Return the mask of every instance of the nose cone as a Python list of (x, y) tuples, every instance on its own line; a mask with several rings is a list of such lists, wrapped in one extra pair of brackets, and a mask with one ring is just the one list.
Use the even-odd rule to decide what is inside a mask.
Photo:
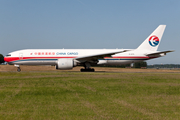
[(20, 59), (19, 58), (19, 57), (6, 56), (4, 57), (4, 61), (10, 63), (8, 62), (12, 62)]
[(12, 57), (4, 57), (4, 61), (7, 62), (11, 62), (13, 60)]

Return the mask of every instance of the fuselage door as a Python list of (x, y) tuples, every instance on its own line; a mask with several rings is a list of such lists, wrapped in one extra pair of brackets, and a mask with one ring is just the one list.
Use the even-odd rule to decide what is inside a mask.
[(23, 53), (19, 53), (19, 59), (23, 59)]

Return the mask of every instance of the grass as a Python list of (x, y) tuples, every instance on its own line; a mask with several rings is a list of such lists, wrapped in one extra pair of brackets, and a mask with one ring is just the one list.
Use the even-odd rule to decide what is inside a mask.
[(37, 72), (23, 72), (19, 73), (13, 72), (0, 72), (0, 119), (63, 119), (74, 119), (78, 120), (91, 119), (96, 119), (100, 120), (109, 119), (157, 119), (157, 120), (180, 119), (180, 73), (109, 73), (101, 72), (91, 73), (69, 72), (49, 71), (41, 72), (35, 71)]

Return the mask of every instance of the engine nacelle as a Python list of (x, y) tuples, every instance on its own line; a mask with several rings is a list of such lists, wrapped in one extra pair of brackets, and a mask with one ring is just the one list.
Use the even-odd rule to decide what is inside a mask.
[(71, 69), (77, 65), (77, 64), (73, 59), (61, 58), (63, 59), (58, 59), (57, 62), (56, 69), (65, 70)]

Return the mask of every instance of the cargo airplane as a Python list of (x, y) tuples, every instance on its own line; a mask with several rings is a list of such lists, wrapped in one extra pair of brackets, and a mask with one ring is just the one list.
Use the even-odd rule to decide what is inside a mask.
[(156, 58), (161, 57), (166, 55), (166, 53), (172, 52), (174, 52), (170, 50), (166, 51), (157, 51), (159, 45), (166, 26), (167, 25), (159, 25), (156, 29), (156, 30), (152, 32), (148, 38), (136, 49), (30, 49), (20, 50), (13, 52), (10, 53), (4, 57), (4, 60), (9, 64), (11, 64), (17, 67), (17, 71), (21, 72), (20, 65), (54, 65), (56, 69), (64, 70), (69, 69), (71, 69), (76, 66), (84, 66), (84, 70), (82, 67), (81, 72), (89, 71), (94, 72), (94, 69), (90, 67), (93, 65), (116, 65), (129, 64), (133, 63), (147, 60)]

